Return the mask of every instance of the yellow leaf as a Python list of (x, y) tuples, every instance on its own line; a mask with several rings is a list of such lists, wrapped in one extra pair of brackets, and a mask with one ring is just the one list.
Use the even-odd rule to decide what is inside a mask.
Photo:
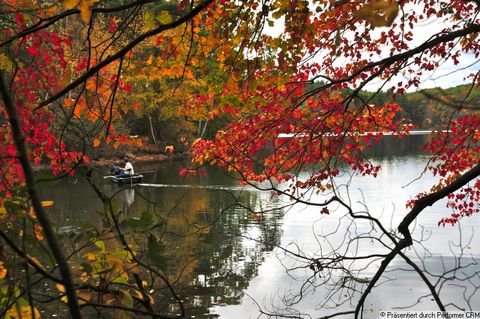
[(124, 264), (122, 259), (120, 257), (113, 255), (108, 255), (107, 258), (107, 262), (112, 266), (114, 270), (121, 271), (119, 270), (123, 269)]
[(35, 308), (28, 305), (24, 306), (20, 306), (14, 305), (7, 311), (6, 316), (6, 318), (15, 319), (21, 319), (25, 318), (34, 319), (40, 319), (41, 317), (40, 312)]
[(169, 12), (164, 10), (165, 11), (161, 11), (159, 15), (156, 17), (157, 21), (158, 21), (163, 24), (167, 24), (171, 22), (172, 22), (172, 18)]
[(82, 19), (85, 23), (88, 23), (90, 21), (91, 13), (92, 6), (90, 5), (89, 1), (86, 1), (82, 0), (79, 4), (78, 8), (80, 11), (80, 15)]
[(41, 204), (42, 207), (50, 207), (54, 205), (54, 201), (42, 201)]
[(70, 9), (74, 9), (72, 8), (77, 7), (79, 9), (82, 20), (87, 24), (90, 20), (92, 8), (95, 4), (99, 2), (98, 0), (64, 0), (63, 4), (65, 8)]
[(0, 70), (4, 70), (9, 69), (13, 66), (12, 61), (4, 54), (0, 54)]
[(183, 75), (184, 69), (183, 65), (175, 64), (170, 68), (171, 74), (175, 77), (179, 77)]
[(151, 11), (147, 11), (144, 16), (145, 27), (146, 26), (148, 28), (153, 28), (155, 25), (155, 17), (153, 12)]
[(101, 143), (100, 139), (96, 138), (93, 140), (93, 147), (96, 148), (101, 144)]
[(390, 26), (393, 22), (397, 15), (399, 10), (399, 6), (397, 2), (393, 2), (388, 0), (381, 0), (366, 4), (361, 8), (354, 14), (357, 18), (366, 20), (373, 26), (375, 27)]
[(72, 9), (81, 1), (79, 0), (64, 0), (64, 4), (63, 2), (65, 8), (68, 9)]
[[(144, 296), (140, 290), (135, 289), (135, 294), (137, 298), (141, 300), (145, 300), (146, 301), (144, 297)], [(146, 294), (145, 298), (146, 297), (147, 297), (150, 304), (154, 304), (154, 300), (152, 296), (150, 294)]]
[(84, 283), (88, 281), (90, 277), (86, 272), (83, 272), (80, 277), (79, 280), (80, 278), (80, 282)]
[[(57, 283), (55, 286), (59, 292), (63, 293), (61, 294), (65, 293), (66, 289), (65, 291), (65, 286), (61, 284)], [(65, 295), (66, 296), (62, 296), (60, 300), (65, 303), (69, 302), (68, 301), (68, 297)]]
[(88, 261), (93, 262), (91, 261), (96, 261), (97, 259), (97, 255), (95, 253), (91, 252), (87, 252), (85, 255)]
[(151, 65), (153, 62), (153, 58), (154, 60), (153, 55), (150, 55), (146, 62), (147, 65)]

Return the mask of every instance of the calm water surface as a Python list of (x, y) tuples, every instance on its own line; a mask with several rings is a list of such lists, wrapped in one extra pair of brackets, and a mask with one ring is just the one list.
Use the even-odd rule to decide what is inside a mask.
[[(237, 181), (214, 169), (208, 170), (207, 175), (183, 179), (177, 174), (183, 163), (173, 162), (136, 168), (137, 171), (146, 171), (144, 181), (147, 185), (130, 188), (122, 188), (102, 178), (100, 171), (96, 180), (104, 192), (114, 195), (119, 209), (129, 216), (141, 216), (142, 212), (149, 211), (164, 217), (168, 224), (165, 239), (165, 259), (173, 274), (182, 268), (182, 275), (177, 288), (185, 303), (189, 318), (210, 318), (241, 319), (262, 317), (259, 311), (289, 313), (309, 313), (313, 318), (332, 313), (337, 310), (352, 310), (350, 302), (342, 303), (348, 293), (339, 288), (334, 296), (321, 279), (311, 278), (312, 272), (301, 259), (291, 256), (286, 250), (313, 258), (333, 252), (368, 254), (385, 252), (385, 248), (366, 237), (373, 229), (369, 223), (352, 223), (341, 208), (332, 206), (330, 215), (322, 215), (318, 207), (302, 205), (290, 206), (291, 202), (286, 198), (239, 185)], [(378, 178), (343, 175), (336, 182), (342, 196), (357, 211), (368, 211), (383, 222), (387, 228), (393, 229), (407, 212), (405, 204), (416, 193), (427, 190), (436, 179), (423, 171), (429, 159), (420, 152), (423, 137), (416, 136), (402, 141), (386, 138), (371, 154), (372, 161), (383, 168)], [(480, 266), (475, 259), (480, 257), (480, 246), (474, 230), (480, 226), (479, 215), (462, 222), (461, 227), (437, 227), (438, 220), (450, 214), (444, 203), (439, 203), (422, 213), (415, 228), (416, 239), (424, 239), (406, 252), (414, 260), (424, 259), (422, 267), (426, 267), (435, 283), (435, 275), (459, 265), (459, 256), (463, 256), (466, 267), (456, 272), (457, 277), (468, 278), (464, 281), (450, 280), (443, 283), (441, 295), (447, 303), (454, 302), (466, 309), (480, 305), (480, 297), (474, 287), (480, 283), (479, 274)], [(57, 224), (59, 232), (85, 222), (100, 226), (102, 204), (82, 177), (72, 177), (68, 179), (42, 185), (42, 197), (55, 201), (55, 207), (50, 210), (52, 218)], [(395, 259), (378, 288), (368, 297), (365, 310), (367, 316), (376, 317), (380, 310), (411, 306), (420, 310), (437, 310), (417, 274), (399, 259)], [(363, 276), (372, 276), (379, 264), (365, 265)], [(311, 202), (321, 202), (327, 198), (316, 194), (305, 194)], [(355, 245), (345, 246), (346, 239), (364, 238), (353, 241)], [(309, 176), (307, 170), (299, 179)], [(305, 285), (306, 278), (310, 278), (310, 284)]]

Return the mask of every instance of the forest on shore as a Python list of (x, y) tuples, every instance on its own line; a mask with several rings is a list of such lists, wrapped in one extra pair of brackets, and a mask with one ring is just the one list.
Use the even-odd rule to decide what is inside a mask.
[[(172, 156), (188, 156), (189, 147), (196, 138), (214, 138), (218, 130), (222, 130), (236, 119), (227, 113), (219, 114), (214, 117), (201, 120), (190, 119), (179, 112), (176, 117), (170, 113), (167, 117), (160, 107), (145, 116), (139, 116), (133, 112), (127, 113), (122, 124), (125, 130), (129, 135), (142, 137), (142, 145), (119, 145), (116, 149), (112, 144), (97, 148), (91, 148), (92, 158), (115, 159), (121, 158), (125, 153), (133, 159), (142, 159), (150, 161), (159, 160)], [(430, 130), (440, 130), (448, 128), (452, 120), (477, 109), (476, 102), (480, 97), (480, 88), (466, 84), (448, 88), (433, 88), (420, 90), (399, 95), (394, 94), (390, 91), (363, 91), (359, 93), (356, 102), (359, 105), (367, 103), (377, 106), (393, 101), (401, 107), (396, 116), (401, 122), (413, 124), (413, 129)], [(353, 90), (343, 90), (342, 95), (348, 96)], [(320, 86), (322, 84), (313, 84), (310, 89)], [(162, 157), (154, 156), (159, 154), (165, 155)]]

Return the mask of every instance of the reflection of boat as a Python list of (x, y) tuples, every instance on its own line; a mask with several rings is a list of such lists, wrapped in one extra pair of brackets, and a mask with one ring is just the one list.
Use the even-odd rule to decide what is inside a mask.
[(135, 175), (127, 176), (122, 176), (124, 177), (116, 176), (112, 176), (112, 180), (117, 183), (120, 184), (126, 184), (141, 183), (143, 179), (143, 175), (139, 174), (133, 174)]

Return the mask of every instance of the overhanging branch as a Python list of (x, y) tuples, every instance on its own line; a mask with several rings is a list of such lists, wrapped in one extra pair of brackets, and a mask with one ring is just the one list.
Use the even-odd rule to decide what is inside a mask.
[(194, 17), (207, 7), (214, 0), (206, 0), (195, 8), (190, 12), (172, 23), (163, 24), (158, 27), (144, 33), (139, 36), (126, 45), (116, 53), (108, 57), (107, 58), (91, 68), (82, 75), (51, 97), (40, 103), (37, 108), (41, 108), (55, 101), (84, 82), (89, 78), (111, 63), (122, 58), (131, 50), (136, 46), (145, 40), (151, 37), (159, 34), (167, 30), (175, 28), (181, 25)]
[(73, 319), (82, 319), (78, 304), (74, 285), (68, 263), (58, 242), (54, 231), (48, 217), (41, 204), (40, 198), (36, 188), (35, 177), (34, 179), (33, 170), (30, 164), (25, 143), (25, 138), (22, 132), (18, 113), (4, 79), (4, 72), (0, 69), (0, 95), (3, 101), (6, 110), (19, 160), (25, 177), (26, 187), (36, 215), (39, 222), (42, 227), (47, 242), (57, 263), (60, 270), (68, 299), (68, 305)]
[(480, 163), (458, 177), (455, 181), (439, 190), (423, 197), (417, 200), (414, 206), (408, 214), (404, 218), (398, 227), (399, 232), (405, 237), (399, 241), (394, 248), (381, 263), (379, 268), (371, 280), (369, 284), (363, 293), (359, 301), (355, 310), (355, 318), (358, 318), (362, 309), (367, 296), (381, 277), (389, 264), (405, 248), (413, 244), (411, 234), (408, 228), (409, 226), (426, 207), (430, 206), (466, 185), (471, 181), (480, 176)]

